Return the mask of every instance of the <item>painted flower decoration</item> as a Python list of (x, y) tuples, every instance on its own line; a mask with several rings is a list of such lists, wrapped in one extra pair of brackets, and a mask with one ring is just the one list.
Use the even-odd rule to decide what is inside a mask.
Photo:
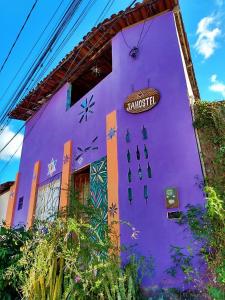
[(107, 134), (108, 139), (112, 139), (116, 134), (116, 129), (114, 128), (110, 128)]
[(77, 147), (77, 149), (80, 153), (77, 155), (75, 159), (76, 161), (80, 161), (80, 158), (83, 157), (84, 154), (92, 150), (98, 150), (98, 146), (95, 146), (95, 142), (96, 142), (98, 138), (97, 136), (91, 141), (90, 145), (85, 148)]
[(118, 208), (117, 207), (115, 203), (111, 203), (113, 204), (109, 207), (109, 211), (110, 217), (111, 215), (114, 219), (114, 217), (117, 213)]
[(89, 100), (86, 98), (81, 104), (82, 110), (79, 114), (81, 117), (79, 121), (80, 124), (83, 120), (87, 121), (88, 119), (89, 114), (92, 114), (93, 113), (92, 108), (95, 104), (95, 102), (93, 100), (93, 94)]
[(92, 177), (94, 182), (99, 183), (99, 182), (103, 184), (105, 181), (105, 177), (107, 176), (106, 173), (105, 161), (101, 161), (100, 163), (92, 166), (92, 171), (91, 169)]
[(70, 159), (68, 155), (66, 154), (63, 159), (63, 164), (64, 164), (68, 163)]

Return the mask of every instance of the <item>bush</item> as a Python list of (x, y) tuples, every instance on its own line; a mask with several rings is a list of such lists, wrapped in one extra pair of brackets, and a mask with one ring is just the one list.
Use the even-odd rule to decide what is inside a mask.
[[(95, 227), (89, 223), (98, 224), (94, 221), (96, 211), (89, 207), (85, 207), (84, 211), (75, 209), (74, 213), (70, 213), (68, 217), (62, 216), (58, 217), (54, 221), (42, 224), (37, 224), (39, 229), (34, 231), (32, 240), (27, 241), (21, 248), (22, 254), (19, 260), (8, 268), (7, 273), (9, 279), (14, 282), (18, 282), (17, 290), (21, 293), (24, 299), (40, 300), (49, 299), (110, 299), (132, 300), (142, 299), (140, 288), (141, 281), (148, 268), (146, 260), (142, 257), (130, 256), (126, 265), (121, 268), (120, 258), (115, 255), (109, 238), (109, 232), (105, 223), (105, 236), (99, 236)], [(91, 218), (92, 222), (88, 222)]]
[(24, 246), (27, 241), (31, 239), (32, 235), (30, 231), (26, 231), (22, 228), (18, 229), (10, 229), (2, 225), (0, 228), (0, 299), (5, 300), (11, 299), (15, 300), (20, 298), (17, 289), (17, 282), (13, 280), (7, 276), (7, 269), (13, 266), (16, 266), (18, 262), (22, 256), (22, 254), (20, 250), (22, 246)]
[[(183, 225), (192, 232), (194, 240), (198, 242), (199, 247), (197, 247), (198, 253), (193, 256), (193, 249), (187, 249), (188, 254), (183, 253), (185, 250), (177, 246), (172, 248), (172, 257), (173, 265), (166, 271), (175, 277), (177, 271), (180, 270), (184, 272), (186, 276), (186, 280), (192, 281), (198, 289), (212, 297), (212, 299), (219, 300), (225, 299), (225, 215), (224, 202), (220, 198), (212, 187), (206, 187), (205, 190), (207, 203), (205, 208), (200, 206), (187, 205), (187, 212), (183, 214), (179, 224)], [(207, 269), (205, 277), (194, 269), (192, 262), (193, 257), (197, 255), (203, 258), (207, 265)], [(204, 285), (204, 291), (202, 291), (202, 286), (199, 285)]]

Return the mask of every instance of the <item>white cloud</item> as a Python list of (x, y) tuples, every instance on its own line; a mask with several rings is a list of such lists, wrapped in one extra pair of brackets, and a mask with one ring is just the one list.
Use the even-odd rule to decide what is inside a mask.
[(221, 81), (220, 82), (217, 78), (217, 75), (215, 74), (213, 74), (210, 79), (211, 81), (211, 86), (210, 84), (209, 88), (211, 91), (219, 93), (225, 98), (225, 83)]
[[(9, 144), (0, 154), (0, 160), (8, 160), (14, 153), (17, 149), (19, 149), (18, 150), (14, 156), (14, 158), (20, 158), (21, 154), (23, 138), (23, 136), (20, 132)], [(15, 132), (11, 130), (9, 126), (7, 126), (0, 135), (0, 151), (10, 140), (15, 134)]]
[(194, 46), (198, 53), (204, 56), (205, 59), (207, 59), (213, 54), (215, 50), (218, 46), (217, 39), (221, 34), (221, 30), (218, 26), (218, 21), (217, 23), (216, 17), (210, 16), (204, 18), (198, 23), (198, 27), (196, 33), (197, 37), (198, 37), (196, 42)]
[(224, 0), (216, 0), (216, 4), (219, 6), (223, 6), (224, 2)]

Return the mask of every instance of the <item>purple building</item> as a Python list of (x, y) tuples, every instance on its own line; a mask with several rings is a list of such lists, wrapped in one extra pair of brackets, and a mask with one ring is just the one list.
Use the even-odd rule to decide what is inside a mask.
[(204, 204), (203, 193), (195, 182), (203, 178), (195, 132), (192, 125), (192, 113), (191, 106), (199, 94), (191, 59), (189, 48), (177, 0), (160, 0), (152, 4), (147, 0), (117, 14), (106, 20), (88, 33), (80, 43), (10, 114), (11, 118), (26, 120), (26, 129), (19, 172), (15, 185), (12, 209), (12, 224), (32, 226), (33, 218), (47, 219), (54, 212), (68, 204), (69, 198), (69, 189), (74, 188), (78, 193), (79, 200), (85, 203), (89, 194), (93, 205), (102, 209), (102, 218), (109, 223), (120, 220), (130, 222), (134, 228), (118, 223), (114, 225), (116, 244), (129, 246), (135, 243), (137, 253), (154, 258), (155, 270), (153, 283), (163, 287), (177, 286), (180, 280), (171, 278), (164, 272), (171, 264), (169, 249), (171, 245), (185, 246), (190, 245), (190, 239), (176, 223), (176, 219), (187, 204)]

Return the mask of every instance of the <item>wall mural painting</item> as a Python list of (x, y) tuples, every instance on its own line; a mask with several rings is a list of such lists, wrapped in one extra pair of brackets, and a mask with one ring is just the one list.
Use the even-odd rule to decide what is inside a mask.
[(141, 159), (139, 148), (137, 144), (136, 156), (138, 161), (139, 159), (140, 161), (140, 157)]
[(129, 186), (128, 191), (128, 199), (130, 203), (130, 205), (133, 199), (132, 192), (132, 190)]
[(56, 168), (57, 160), (56, 160), (52, 158), (51, 162), (48, 164), (48, 171), (47, 175), (51, 177), (52, 177), (56, 170)]
[[(92, 221), (96, 223), (91, 224), (97, 229), (98, 234), (102, 237), (104, 236), (104, 228), (107, 223), (108, 202), (107, 195), (107, 162), (106, 157), (103, 158), (95, 162), (90, 165), (90, 196), (91, 196), (90, 200), (92, 205), (96, 208), (100, 209), (100, 215), (98, 221)], [(113, 206), (111, 209), (111, 213), (116, 214), (117, 212), (117, 208)]]
[(152, 172), (149, 162), (148, 163), (147, 170), (148, 178), (152, 178)]
[(143, 177), (141, 165), (139, 163), (138, 172), (138, 176), (141, 181)]
[(128, 182), (131, 183), (132, 179), (132, 175), (131, 170), (129, 167), (128, 174)]
[(118, 209), (117, 205), (115, 203), (111, 203), (113, 204), (109, 207), (108, 211), (111, 217), (114, 218), (115, 216), (116, 214), (117, 216)]
[(64, 165), (68, 163), (70, 160), (70, 158), (67, 153), (63, 158), (63, 163)]
[[(127, 149), (126, 155), (128, 166), (127, 170), (128, 190), (128, 199), (130, 203), (131, 204), (134, 199), (134, 197), (132, 189), (130, 185), (131, 183), (135, 182), (139, 185), (144, 185), (141, 187), (143, 190), (143, 198), (145, 199), (146, 203), (149, 198), (149, 193), (148, 186), (146, 180), (151, 179), (152, 177), (152, 170), (149, 161), (145, 162), (149, 159), (149, 155), (148, 146), (145, 142), (143, 145), (136, 145), (134, 150)], [(148, 134), (147, 129), (143, 126), (141, 130), (142, 139), (146, 141), (148, 138)], [(125, 139), (126, 143), (130, 143), (131, 139), (130, 138), (131, 134), (129, 129), (127, 129), (125, 135)], [(138, 165), (134, 166), (135, 169), (132, 169), (131, 161), (131, 157), (138, 162)]]
[(147, 160), (148, 158), (148, 150), (145, 144), (144, 147), (144, 155)]
[(79, 114), (80, 118), (79, 123), (82, 123), (82, 121), (86, 121), (86, 123), (90, 114), (93, 114), (93, 110), (92, 109), (95, 104), (95, 102), (93, 100), (93, 94), (88, 101), (88, 98), (85, 99), (81, 104), (82, 111)]
[(147, 130), (143, 125), (142, 132), (142, 134), (143, 140), (147, 140), (148, 139), (148, 135)]
[(107, 134), (107, 138), (110, 139), (111, 139), (115, 136), (117, 131), (116, 132), (116, 128), (110, 128)]
[(131, 139), (129, 130), (127, 128), (126, 138), (126, 142), (129, 143), (130, 143)]
[(144, 198), (146, 201), (147, 204), (148, 196), (148, 189), (147, 185), (144, 185)]
[(127, 160), (129, 164), (131, 161), (131, 155), (129, 150), (128, 148), (127, 155)]
[(88, 153), (90, 151), (94, 151), (98, 150), (98, 146), (96, 146), (96, 142), (98, 138), (98, 136), (96, 136), (90, 143), (87, 147), (79, 147), (81, 146), (77, 147), (77, 149), (79, 154), (75, 157), (75, 160), (79, 163), (77, 164), (81, 165), (83, 161), (83, 158), (84, 154)]

